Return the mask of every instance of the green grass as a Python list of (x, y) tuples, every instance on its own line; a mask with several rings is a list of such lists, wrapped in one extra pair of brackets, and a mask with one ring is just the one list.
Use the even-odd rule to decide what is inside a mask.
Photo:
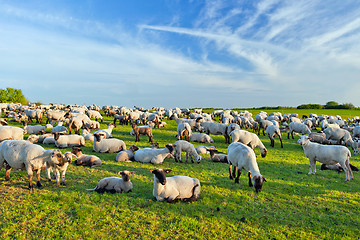
[[(345, 182), (345, 174), (332, 171), (320, 171), (318, 162), (316, 175), (308, 176), (309, 166), (308, 159), (304, 156), (303, 149), (296, 142), (298, 138), (288, 140), (284, 134), (284, 149), (280, 148), (279, 140), (275, 139), (275, 148), (271, 148), (269, 139), (261, 134), (260, 138), (268, 149), (267, 158), (261, 158), (259, 150), (255, 150), (260, 170), (267, 180), (264, 184), (262, 192), (256, 194), (253, 188), (247, 186), (247, 175), (244, 171), (238, 185), (228, 178), (228, 165), (223, 163), (214, 163), (210, 161), (209, 156), (205, 156), (200, 164), (180, 164), (171, 159), (158, 166), (134, 162), (130, 163), (115, 163), (116, 153), (91, 153), (92, 145), (89, 141), (83, 149), (85, 153), (99, 155), (103, 164), (97, 168), (79, 167), (72, 164), (68, 168), (65, 187), (57, 187), (54, 181), (46, 182), (44, 170), (42, 176), (43, 188), (37, 189), (31, 194), (27, 188), (27, 175), (25, 171), (11, 170), (11, 181), (5, 181), (5, 170), (0, 170), (0, 239), (89, 239), (93, 238), (104, 239), (118, 239), (122, 238), (137, 239), (237, 239), (241, 238), (264, 239), (358, 239), (360, 224), (360, 193), (360, 177), (358, 172), (354, 172), (354, 181)], [(169, 175), (186, 175), (198, 178), (201, 183), (201, 192), (199, 200), (191, 204), (180, 202), (173, 204), (155, 201), (152, 195), (153, 177), (149, 170), (157, 167), (173, 169)], [(113, 175), (122, 170), (129, 170), (137, 172), (131, 178), (134, 187), (132, 192), (124, 194), (101, 194), (85, 191), (86, 188), (93, 188), (100, 179)], [(175, 121), (167, 121), (168, 125), (161, 129), (154, 129), (154, 139), (163, 147), (166, 143), (175, 143), (176, 127)], [(338, 110), (296, 110), (292, 111), (300, 114), (321, 113), (332, 115), (338, 114), (346, 118), (360, 115), (360, 111)], [(128, 147), (134, 144), (135, 137), (129, 135), (131, 125), (114, 128), (113, 135), (125, 141)], [(227, 145), (222, 136), (213, 136), (215, 143), (206, 145), (216, 145), (221, 152), (226, 153)], [(147, 137), (141, 136), (141, 142), (135, 144), (141, 148), (150, 146)], [(359, 167), (359, 156), (352, 156), (350, 162)], [(112, 119), (105, 118), (102, 128)], [(62, 149), (63, 153), (71, 149)], [(198, 146), (204, 144), (193, 143)]]

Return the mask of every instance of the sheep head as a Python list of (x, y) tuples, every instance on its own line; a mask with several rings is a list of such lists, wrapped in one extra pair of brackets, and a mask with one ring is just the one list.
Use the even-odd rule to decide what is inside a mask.
[(165, 185), (166, 183), (166, 178), (165, 174), (170, 172), (173, 170), (169, 169), (153, 169), (155, 170), (150, 170), (150, 172), (154, 174), (160, 184)]

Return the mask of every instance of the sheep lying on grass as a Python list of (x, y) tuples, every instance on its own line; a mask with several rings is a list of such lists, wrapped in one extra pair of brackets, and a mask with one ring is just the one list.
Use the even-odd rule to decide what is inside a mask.
[(124, 192), (126, 193), (132, 191), (133, 185), (131, 181), (130, 180), (130, 176), (136, 173), (133, 173), (135, 172), (125, 170), (118, 173), (119, 174), (121, 174), (122, 178), (116, 177), (107, 177), (100, 180), (94, 189), (85, 189), (88, 191), (96, 191), (96, 192), (101, 194), (105, 192), (116, 193), (120, 193)]
[(214, 146), (199, 146), (195, 148), (195, 149), (198, 154), (210, 154), (209, 150), (216, 150), (216, 147)]
[(134, 153), (139, 149), (136, 145), (132, 145), (128, 150), (119, 152), (116, 157), (116, 161), (119, 162), (132, 162), (133, 159), (134, 161)]
[(170, 203), (173, 203), (179, 200), (182, 200), (186, 202), (192, 202), (197, 200), (199, 196), (200, 192), (200, 180), (186, 176), (181, 176), (179, 175), (171, 177), (166, 177), (165, 174), (172, 171), (169, 169), (155, 169), (150, 171), (154, 176), (154, 180), (153, 195), (157, 201), (163, 201), (165, 200)]
[(228, 163), (227, 155), (225, 154), (214, 154), (219, 151), (210, 149), (208, 150), (210, 153), (211, 159), (213, 162), (217, 162)]
[[(228, 147), (227, 154), (228, 158), (229, 168), (230, 179), (232, 179), (236, 176), (235, 183), (239, 183), (239, 178), (241, 174), (241, 170), (243, 169), (248, 172), (249, 183), (249, 187), (255, 186), (256, 192), (260, 192), (264, 181), (266, 182), (266, 180), (260, 173), (256, 159), (255, 153), (252, 149), (245, 145), (241, 143), (237, 142), (232, 142)], [(232, 170), (232, 166), (235, 168)], [(237, 171), (237, 177), (236, 175)]]
[(73, 147), (72, 154), (74, 154), (76, 159), (74, 163), (78, 166), (90, 166), (91, 168), (96, 167), (101, 165), (101, 159), (98, 157), (94, 155), (87, 155), (82, 153), (82, 149), (78, 147)]
[(94, 134), (93, 150), (96, 152), (106, 153), (104, 152), (112, 153), (121, 151), (126, 150), (126, 146), (125, 142), (119, 139), (114, 138), (106, 139), (102, 139), (103, 137), (103, 135), (98, 134)]
[(18, 127), (10, 126), (0, 126), (0, 142), (4, 140), (11, 140), (9, 139), (16, 140), (23, 140), (24, 134), (27, 132), (23, 129)]
[(52, 165), (63, 165), (64, 161), (62, 153), (58, 150), (46, 150), (42, 147), (38, 145), (22, 140), (5, 140), (0, 146), (0, 171), (6, 161), (6, 174), (5, 179), (10, 181), (10, 174), (11, 168), (20, 169), (24, 169), (27, 171), (29, 179), (29, 188), (33, 190), (33, 184), (32, 180), (33, 176), (33, 172), (36, 171), (37, 181), (37, 186), (40, 187), (42, 186), (40, 182), (40, 172), (45, 163), (49, 162), (51, 166)]
[(55, 133), (54, 135), (55, 143), (56, 147), (61, 148), (76, 147), (85, 146), (85, 140), (83, 136), (78, 135), (74, 134), (68, 135), (60, 135), (59, 133)]
[(162, 164), (165, 158), (166, 158), (172, 153), (174, 148), (173, 147), (170, 143), (163, 148), (164, 149), (146, 148), (140, 149), (135, 152), (134, 157), (135, 161), (139, 162), (148, 163), (158, 164)]
[(302, 145), (305, 155), (309, 160), (310, 168), (309, 174), (316, 174), (316, 161), (327, 164), (327, 165), (331, 165), (339, 163), (344, 170), (346, 174), (346, 181), (349, 181), (353, 179), (353, 174), (350, 167), (349, 162), (349, 158), (351, 157), (351, 153), (347, 147), (339, 145), (323, 145), (316, 143), (311, 142), (309, 136), (303, 135), (297, 142)]
[[(343, 171), (344, 171), (344, 170), (339, 163), (331, 165), (323, 164), (321, 165), (321, 169), (319, 170), (334, 170), (338, 172), (339, 173)], [(352, 171), (359, 171), (359, 169), (350, 163), (349, 164), (349, 165)]]

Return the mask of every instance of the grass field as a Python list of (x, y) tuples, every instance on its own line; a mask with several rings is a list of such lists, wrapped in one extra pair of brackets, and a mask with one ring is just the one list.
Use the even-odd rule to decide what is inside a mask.
[[(243, 173), (240, 179), (240, 184), (235, 184), (228, 176), (228, 165), (223, 163), (212, 163), (210, 157), (204, 155), (201, 164), (175, 163), (173, 159), (167, 160), (160, 166), (137, 163), (115, 163), (116, 153), (95, 154), (101, 157), (103, 164), (97, 168), (80, 167), (70, 164), (66, 176), (67, 186), (57, 187), (54, 181), (46, 182), (44, 170), (42, 176), (43, 188), (35, 190), (33, 195), (27, 188), (27, 175), (25, 171), (11, 170), (11, 181), (5, 181), (5, 169), (0, 170), (0, 239), (154, 239), (238, 239), (242, 238), (265, 239), (359, 239), (360, 217), (360, 172), (354, 172), (354, 181), (345, 182), (345, 174), (332, 171), (320, 171), (320, 163), (317, 164), (317, 171), (315, 175), (308, 176), (309, 164), (301, 146), (297, 144), (298, 137), (289, 140), (283, 133), (284, 146), (281, 150), (279, 141), (275, 139), (275, 148), (271, 148), (269, 139), (263, 135), (259, 136), (269, 151), (265, 158), (261, 158), (259, 150), (255, 150), (261, 174), (268, 180), (264, 184), (262, 192), (256, 194), (253, 188), (247, 187), (247, 174)], [(201, 183), (201, 193), (198, 201), (191, 203), (180, 202), (173, 204), (155, 201), (152, 195), (153, 177), (149, 170), (157, 167), (173, 169), (169, 176), (186, 175), (198, 178)], [(122, 170), (129, 170), (137, 172), (131, 178), (134, 187), (132, 192), (124, 194), (97, 193), (85, 191), (86, 188), (93, 188), (99, 180), (105, 177), (112, 176)], [(162, 146), (176, 141), (176, 122), (167, 120), (168, 124), (165, 128), (153, 130), (154, 139)], [(294, 110), (279, 111), (302, 114), (317, 113), (317, 114), (340, 115), (344, 118), (360, 115), (360, 111), (342, 110)], [(135, 137), (129, 135), (131, 125), (114, 128), (113, 136), (124, 140), (128, 147), (135, 143)], [(215, 142), (207, 145), (216, 145), (219, 151), (226, 153), (227, 147), (223, 136), (212, 136)], [(146, 136), (141, 136), (141, 142), (136, 143), (140, 148), (149, 147)], [(360, 168), (359, 156), (352, 156), (350, 162)], [(91, 155), (92, 142), (87, 142), (84, 152)], [(106, 117), (102, 129), (113, 119)], [(195, 146), (204, 145), (195, 142)], [(63, 152), (71, 150), (63, 148)]]

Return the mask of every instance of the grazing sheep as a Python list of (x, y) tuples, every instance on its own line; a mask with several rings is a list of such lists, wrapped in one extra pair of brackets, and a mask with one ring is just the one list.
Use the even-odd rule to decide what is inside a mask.
[(195, 119), (183, 119), (185, 118), (179, 119), (177, 115), (178, 114), (173, 114), (171, 118), (169, 119), (174, 119), (177, 124), (179, 125), (179, 124), (184, 122), (188, 123), (191, 127), (191, 129), (195, 129), (200, 130), (200, 126), (201, 122), (203, 122), (204, 121), (202, 117), (199, 117)]
[(116, 161), (119, 162), (132, 162), (133, 159), (134, 161), (134, 153), (139, 149), (136, 145), (132, 145), (128, 150), (119, 152), (116, 157)]
[(85, 146), (85, 140), (83, 136), (78, 135), (74, 134), (68, 135), (60, 135), (59, 133), (55, 133), (54, 135), (55, 143), (56, 147), (61, 148), (74, 147)]
[(96, 192), (101, 194), (105, 192), (115, 193), (119, 193), (126, 192), (124, 193), (130, 192), (132, 191), (133, 185), (131, 181), (130, 180), (130, 176), (136, 173), (134, 172), (125, 170), (118, 173), (119, 174), (121, 174), (122, 178), (116, 177), (107, 177), (100, 180), (94, 189), (85, 189), (88, 191), (96, 191)]
[(153, 142), (153, 138), (152, 129), (149, 127), (137, 127), (135, 123), (134, 124), (133, 122), (132, 127), (133, 132), (136, 136), (135, 142), (140, 141), (140, 135), (147, 135), (149, 139), (149, 142)]
[(63, 158), (64, 160), (62, 164), (54, 164), (54, 162), (46, 162), (46, 166), (47, 176), (48, 181), (51, 181), (51, 177), (50, 173), (53, 172), (55, 176), (57, 185), (60, 186), (60, 172), (61, 174), (61, 185), (66, 185), (65, 180), (65, 175), (69, 164), (71, 163), (73, 154), (70, 152), (65, 152), (67, 153), (63, 154)]
[(108, 126), (108, 128), (106, 129), (99, 130), (94, 132), (93, 134), (95, 134), (102, 133), (105, 137), (106, 138), (110, 138), (112, 137), (111, 133), (112, 135), (112, 130), (117, 127), (116, 126), (114, 123), (110, 123)]
[(87, 155), (82, 153), (82, 149), (77, 147), (73, 147), (72, 154), (74, 154), (75, 158), (76, 158), (75, 163), (78, 166), (87, 166), (92, 167), (90, 168), (96, 167), (101, 165), (101, 159), (98, 157), (94, 155)]
[(162, 164), (165, 158), (166, 158), (172, 153), (174, 149), (172, 145), (171, 144), (167, 144), (164, 149), (146, 148), (140, 149), (135, 152), (134, 157), (135, 161), (139, 162), (157, 164)]
[(171, 177), (166, 177), (165, 174), (172, 171), (169, 169), (155, 169), (150, 171), (154, 176), (154, 180), (153, 195), (157, 201), (163, 201), (165, 200), (170, 203), (174, 203), (178, 200), (182, 200), (186, 202), (192, 202), (197, 200), (199, 196), (200, 192), (200, 180), (186, 176), (181, 176), (179, 175)]
[(174, 152), (175, 161), (178, 162), (182, 163), (181, 156), (181, 152), (186, 152), (186, 158), (185, 162), (189, 161), (188, 160), (189, 155), (192, 163), (194, 163), (194, 158), (198, 164), (201, 160), (202, 159), (200, 155), (196, 152), (194, 145), (184, 140), (179, 140), (174, 143), (175, 154)]
[(37, 182), (37, 186), (40, 187), (42, 186), (40, 182), (40, 172), (42, 168), (46, 162), (57, 165), (63, 165), (64, 161), (62, 153), (58, 150), (46, 150), (39, 145), (33, 144), (23, 140), (5, 140), (0, 146), (0, 171), (6, 161), (6, 174), (5, 179), (10, 181), (10, 174), (11, 168), (18, 169), (24, 169), (27, 171), (29, 179), (29, 188), (33, 190), (33, 184), (32, 180), (34, 171), (36, 172)]
[(86, 110), (86, 114), (91, 120), (91, 118), (95, 118), (96, 122), (99, 118), (101, 121), (102, 122), (103, 122), (103, 118), (102, 116), (98, 111), (94, 110), (88, 110), (87, 112)]
[(181, 122), (183, 123), (179, 123), (177, 127), (177, 139), (179, 140), (183, 140), (184, 137), (187, 138), (188, 141), (190, 141), (190, 138), (192, 134), (192, 132), (190, 124), (186, 122)]
[(229, 124), (227, 130), (227, 135), (230, 136), (230, 133), (234, 130), (238, 129), (238, 130), (242, 129), (240, 128), (241, 122), (240, 120), (240, 124), (234, 123)]
[(190, 137), (190, 141), (193, 142), (208, 143), (212, 143), (215, 141), (211, 138), (212, 137), (204, 133), (192, 133), (192, 135)]
[(225, 154), (216, 154), (214, 153), (219, 151), (210, 149), (208, 150), (210, 153), (211, 159), (213, 162), (217, 162), (228, 163), (227, 155)]
[(346, 181), (349, 181), (353, 179), (353, 175), (351, 169), (349, 165), (349, 158), (352, 156), (348, 148), (343, 146), (337, 145), (323, 145), (316, 143), (311, 142), (309, 136), (303, 135), (297, 142), (302, 145), (305, 155), (309, 160), (310, 168), (309, 174), (316, 174), (316, 161), (330, 165), (334, 164), (339, 163), (344, 170), (346, 174)]
[(112, 153), (121, 151), (126, 150), (126, 145), (124, 141), (115, 138), (107, 139), (102, 139), (102, 137), (104, 136), (97, 133), (95, 134), (94, 135), (93, 150), (96, 152), (106, 153), (104, 152)]
[(296, 122), (291, 122), (289, 125), (289, 129), (287, 135), (288, 133), (288, 138), (289, 140), (289, 136), (291, 133), (292, 139), (294, 139), (293, 133), (295, 132), (305, 134), (310, 134), (311, 132), (309, 128), (304, 124)]
[(230, 142), (230, 138), (227, 133), (227, 131), (228, 125), (222, 123), (206, 122), (202, 122), (200, 125), (202, 131), (208, 134), (219, 135), (223, 135), (225, 138), (225, 143), (229, 143)]
[[(263, 182), (266, 182), (266, 180), (260, 173), (255, 154), (253, 150), (247, 146), (241, 143), (237, 142), (233, 142), (228, 146), (227, 153), (227, 157), (229, 165), (229, 174), (230, 174), (229, 178), (231, 179), (235, 178), (235, 183), (239, 183), (239, 178), (241, 174), (241, 170), (243, 169), (248, 172), (249, 183), (249, 187), (255, 186), (255, 192), (260, 192), (262, 188)], [(232, 166), (235, 168), (232, 170)], [(235, 175), (237, 171), (237, 176)]]
[(257, 147), (260, 149), (261, 155), (262, 157), (266, 157), (267, 153), (267, 149), (256, 134), (249, 132), (245, 130), (234, 130), (230, 135), (232, 142), (240, 142), (248, 146), (250, 146), (253, 150), (256, 146)]
[(216, 147), (214, 146), (199, 146), (195, 148), (195, 149), (198, 154), (210, 154), (209, 150), (216, 150)]
[(31, 123), (32, 121), (32, 119), (36, 119), (37, 124), (38, 123), (42, 123), (42, 110), (38, 109), (33, 109), (35, 110), (29, 109), (25, 109), (24, 112), (25, 114), (28, 118)]
[(281, 144), (281, 148), (283, 148), (283, 146), (281, 134), (279, 127), (275, 125), (269, 125), (266, 129), (266, 133), (269, 138), (271, 142), (271, 147), (274, 147), (274, 139), (277, 135), (278, 136)]
[(17, 140), (23, 140), (24, 135), (25, 131), (24, 129), (18, 127), (10, 126), (0, 126), (0, 142), (4, 140), (10, 140), (8, 139)]
[(52, 111), (54, 110), (50, 110), (46, 112), (47, 118), (47, 119), (46, 123), (50, 123), (52, 121), (63, 121), (65, 118), (64, 117), (66, 113), (66, 112), (58, 110)]
[(350, 132), (344, 129), (337, 128), (331, 127), (329, 127), (324, 130), (324, 134), (325, 133), (327, 139), (330, 140), (336, 140), (340, 144), (344, 143), (347, 146), (352, 146), (353, 142)]
[(263, 132), (264, 137), (265, 135), (265, 130), (266, 130), (268, 126), (273, 125), (273, 122), (268, 120), (262, 119), (261, 119), (259, 123), (258, 135), (260, 135), (260, 131), (262, 128)]

